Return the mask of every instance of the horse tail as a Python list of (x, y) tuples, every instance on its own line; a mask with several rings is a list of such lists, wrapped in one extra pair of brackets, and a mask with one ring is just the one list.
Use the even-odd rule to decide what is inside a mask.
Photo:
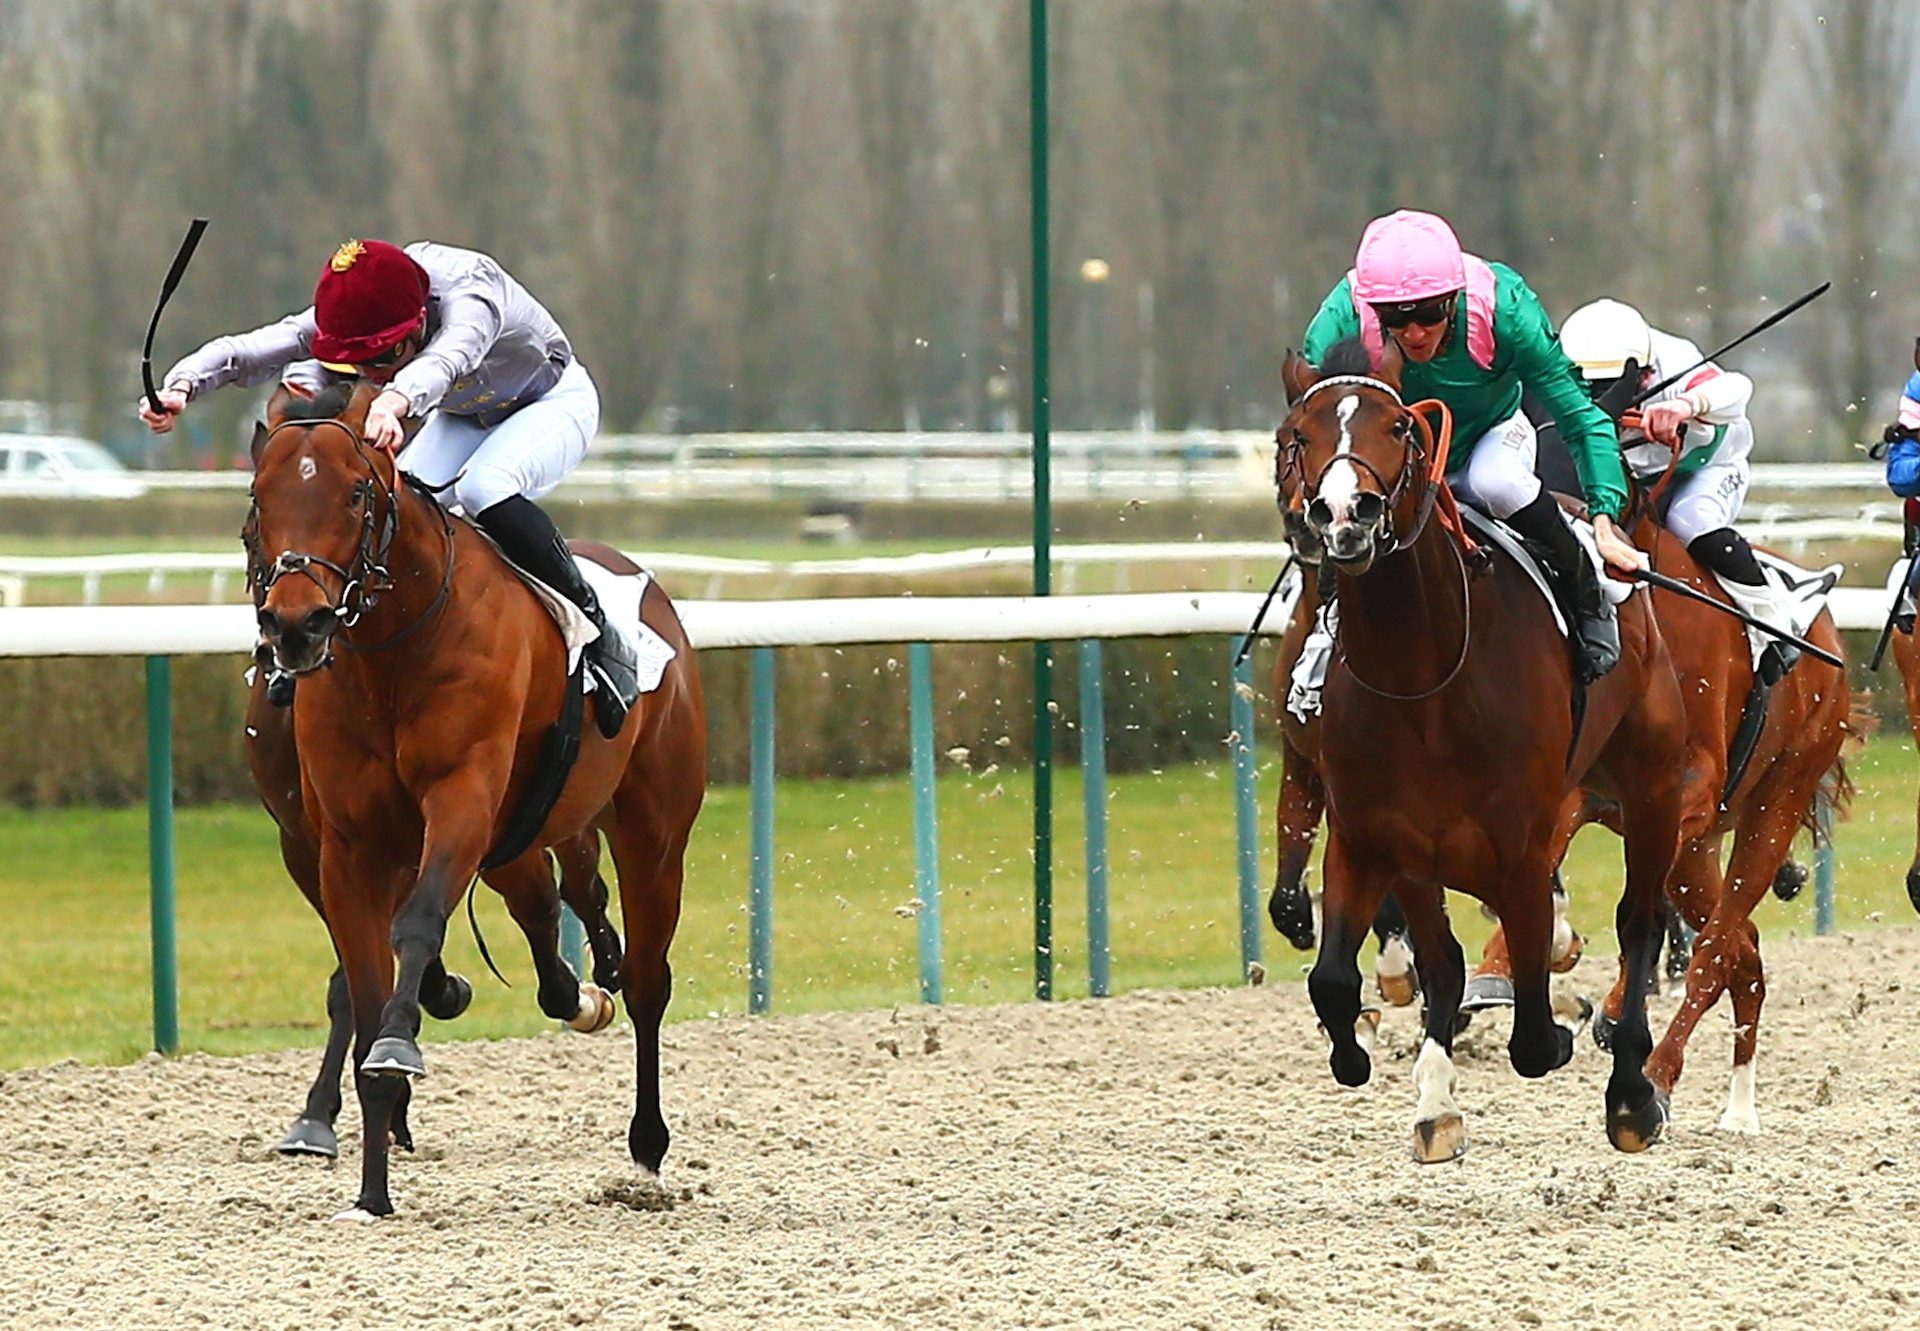
[(478, 950), (489, 970), (505, 987), (512, 988), (511, 982), (500, 972), (495, 963), (478, 924), (474, 903), (479, 880), (476, 876), (475, 881), (468, 886), (467, 903), (470, 928), (476, 943)]
[(1803, 814), (1803, 823), (1813, 834), (1818, 844), (1827, 841), (1829, 833), (1821, 827), (1817, 811), (1822, 804), (1832, 812), (1827, 826), (1846, 817), (1857, 790), (1848, 768), (1848, 757), (1863, 746), (1878, 724), (1870, 692), (1858, 691), (1851, 694), (1848, 716), (1842, 724), (1843, 742), (1832, 765), (1819, 782), (1815, 804)]

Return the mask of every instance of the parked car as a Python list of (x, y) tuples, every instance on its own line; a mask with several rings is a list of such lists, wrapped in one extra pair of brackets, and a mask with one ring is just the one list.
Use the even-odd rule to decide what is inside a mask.
[(0, 433), (0, 496), (71, 498), (129, 498), (145, 493), (147, 486), (97, 443), (72, 436)]

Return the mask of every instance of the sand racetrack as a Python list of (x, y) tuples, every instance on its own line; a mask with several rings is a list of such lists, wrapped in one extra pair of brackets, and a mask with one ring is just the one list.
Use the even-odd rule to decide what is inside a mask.
[[(640, 1212), (605, 1197), (623, 1181), (632, 1063), (621, 1035), (433, 1045), (412, 1115), (420, 1156), (395, 1158), (396, 1218), (373, 1226), (327, 1223), (356, 1194), (358, 1144), (349, 1139), (338, 1166), (276, 1159), (265, 1150), (297, 1108), (315, 1058), (307, 1052), (94, 1069), (67, 1064), (0, 1079), (0, 1327), (344, 1327), (1423, 1327), (1881, 1328), (1920, 1320), (1920, 932), (1903, 926), (1825, 940), (1772, 940), (1759, 1069), (1763, 1137), (1750, 1141), (1714, 1131), (1726, 1095), (1727, 1005), (1700, 1026), (1669, 1141), (1643, 1157), (1615, 1156), (1599, 1125), (1606, 1063), (1584, 1036), (1572, 1066), (1536, 1084), (1506, 1067), (1504, 1017), (1463, 1037), (1459, 1072), (1474, 1149), (1458, 1164), (1422, 1168), (1407, 1158), (1413, 1014), (1390, 1012), (1372, 1084), (1346, 1092), (1329, 1076), (1302, 986), (1135, 994), (1104, 1002), (699, 1021), (669, 1027), (667, 1114), (675, 1136), (665, 1175), (675, 1209)], [(1611, 960), (1589, 955), (1573, 978), (1591, 992), (1610, 974)]]

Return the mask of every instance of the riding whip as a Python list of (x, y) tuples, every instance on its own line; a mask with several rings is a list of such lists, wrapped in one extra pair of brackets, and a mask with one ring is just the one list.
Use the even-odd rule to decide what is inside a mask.
[(1901, 603), (1911, 589), (1916, 567), (1920, 562), (1920, 554), (1909, 556), (1906, 570), (1899, 584), (1900, 589), (1896, 594), (1867, 666), (1869, 673), (1877, 672), (1883, 660), (1900, 614)]
[(1630, 580), (1647, 584), (1696, 601), (1735, 618), (1747, 626), (1795, 647), (1838, 668), (1844, 669), (1845, 663), (1839, 656), (1790, 632), (1780, 629), (1710, 596), (1683, 582), (1650, 570), (1636, 570), (1626, 575)]
[(1832, 281), (1826, 281), (1774, 313), (1746, 332), (1687, 368), (1640, 392), (1626, 404), (1628, 408), (1635, 407), (1657, 396), (1689, 374), (1774, 326), (1830, 289)]
[(1297, 561), (1297, 555), (1289, 555), (1262, 602), (1235, 656), (1233, 664), (1236, 669), (1244, 662), (1250, 651), (1266, 615), (1282, 584)]
[(167, 274), (145, 336), (141, 365), (142, 380), (150, 410), (157, 416), (161, 411), (152, 374), (151, 358), (154, 339), (161, 314), (182, 277), (208, 224), (208, 218), (195, 218), (191, 223)]

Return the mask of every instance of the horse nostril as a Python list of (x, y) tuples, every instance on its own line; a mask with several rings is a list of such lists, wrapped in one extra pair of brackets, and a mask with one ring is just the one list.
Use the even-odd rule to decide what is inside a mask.
[(326, 637), (337, 624), (338, 618), (330, 607), (323, 607), (308, 614), (302, 622), (302, 631), (308, 636), (316, 639)]
[(1365, 491), (1356, 496), (1353, 502), (1353, 520), (1361, 525), (1370, 527), (1377, 524), (1384, 518), (1385, 510), (1384, 497), (1372, 491)]
[(1324, 498), (1316, 497), (1309, 503), (1306, 513), (1309, 526), (1320, 531), (1326, 531), (1333, 524), (1333, 513), (1330, 505)]
[(277, 613), (271, 610), (263, 608), (257, 612), (257, 623), (262, 634), (269, 639), (276, 639), (280, 636), (283, 626)]

